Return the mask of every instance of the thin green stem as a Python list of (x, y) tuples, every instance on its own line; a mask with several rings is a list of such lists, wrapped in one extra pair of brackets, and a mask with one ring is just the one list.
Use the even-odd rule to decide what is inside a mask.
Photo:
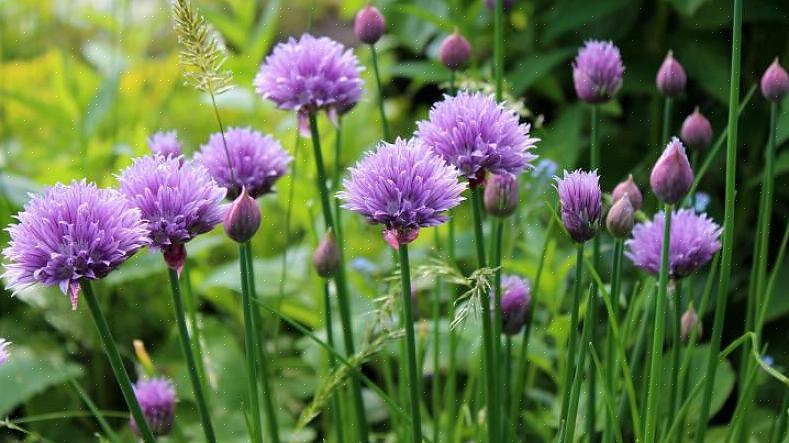
[(422, 443), (420, 402), (419, 395), (419, 382), (416, 361), (416, 349), (411, 298), (410, 268), (407, 244), (401, 244), (399, 250), (402, 293), (402, 302), (403, 314), (405, 325), (408, 362), (408, 381), (410, 390), (410, 408), (412, 423), (412, 443)]
[[(568, 420), (569, 416), (570, 400), (572, 388), (573, 374), (573, 366), (572, 362), (575, 360), (577, 343), (577, 335), (579, 320), (579, 311), (582, 294), (583, 271), (584, 265), (584, 242), (577, 244), (577, 251), (574, 295), (572, 305), (568, 343), (567, 357), (565, 365), (565, 371), (564, 382), (562, 385), (563, 392), (560, 418), (561, 422)], [(560, 422), (560, 430), (565, 426)]]
[(390, 135), (388, 123), (386, 116), (385, 110), (384, 97), (378, 62), (377, 52), (374, 44), (370, 45), (373, 68), (378, 94), (378, 105), (381, 121), (382, 133), (384, 141), (390, 141), (389, 135)]
[(494, 14), (494, 44), (495, 76), (496, 98), (497, 102), (503, 101), (503, 84), (504, 62), (504, 21), (503, 0), (496, 0)]
[[(617, 314), (621, 289), (621, 274), (623, 257), (624, 243), (624, 239), (616, 238), (614, 242), (611, 289), (611, 299), (614, 304), (614, 315)], [(606, 345), (606, 366), (605, 375), (606, 387), (612, 398), (616, 390), (616, 342), (610, 320)], [(615, 435), (614, 428), (618, 428), (615, 414), (608, 414), (606, 424), (604, 435), (604, 442), (609, 443), (613, 442)]]
[(660, 149), (667, 144), (669, 139), (671, 124), (671, 120), (673, 100), (672, 98), (667, 96), (664, 100), (664, 110), (662, 122), (661, 140)]
[[(320, 138), (316, 113), (309, 113), (309, 121), (314, 155), (316, 166), (316, 185), (319, 191), (324, 221), (327, 229), (334, 229), (329, 193), (326, 184), (326, 175), (320, 143)], [(336, 286), (340, 317), (343, 328), (343, 337), (346, 350), (349, 356), (355, 353), (351, 315), (345, 273), (345, 268), (343, 254), (343, 243), (337, 242), (340, 250), (340, 265), (334, 278)], [(368, 432), (359, 378), (354, 374), (351, 383), (357, 424), (359, 428), (359, 439), (364, 442), (368, 442)]]
[(649, 384), (646, 407), (644, 410), (645, 420), (644, 443), (651, 443), (655, 442), (657, 422), (659, 416), (658, 411), (661, 395), (662, 356), (664, 340), (668, 284), (669, 280), (669, 249), (671, 233), (671, 221), (673, 208), (673, 204), (664, 204), (664, 225), (662, 243), (661, 262), (654, 320), (654, 333), (652, 343), (649, 376)]
[(703, 443), (706, 434), (715, 377), (719, 363), (718, 354), (720, 348), (724, 324), (733, 256), (735, 199), (736, 193), (736, 175), (738, 122), (737, 113), (739, 97), (742, 29), (742, 0), (734, 0), (733, 15), (732, 55), (729, 100), (728, 131), (726, 165), (726, 182), (722, 253), (720, 278), (716, 303), (715, 315), (706, 370), (707, 374), (695, 438), (696, 443)]
[[(491, 322), (491, 305), (488, 291), (483, 290), (481, 294), (483, 338), (484, 364), (484, 370), (486, 381), (486, 397), (488, 434), (489, 442), (499, 442), (498, 429), (500, 425), (498, 410), (496, 382), (497, 378), (493, 344), (493, 334)], [(478, 263), (478, 268), (483, 268), (487, 266), (484, 238), (482, 227), (482, 200), (479, 186), (473, 186), (471, 190), (471, 197), (473, 209), (474, 229)]]
[[(577, 363), (575, 366), (575, 374), (572, 385), (572, 391), (569, 409), (565, 420), (565, 426), (561, 440), (564, 443), (574, 442), (577, 413), (579, 402), (583, 375), (585, 368), (587, 351), (591, 345), (593, 349), (593, 343), (591, 340), (591, 331), (594, 327), (593, 322), (587, 317), (584, 322), (582, 337)], [(591, 313), (591, 309), (595, 291), (594, 287), (590, 287), (587, 300), (587, 313)]]
[(450, 80), (449, 93), (453, 96), (456, 92), (456, 73), (454, 70), (450, 70)]
[(219, 127), (227, 162), (231, 177), (231, 182), (235, 183), (236, 182), (232, 159), (230, 155), (225, 136), (225, 132), (223, 123), (220, 116), (213, 91), (209, 90), (209, 94), (216, 119)]
[(74, 378), (69, 376), (68, 381), (96, 420), (102, 430), (105, 434), (108, 440), (113, 443), (117, 443), (120, 441), (118, 437), (106, 420), (104, 416), (87, 393), (78, 382)]
[(251, 297), (248, 284), (249, 280), (247, 274), (246, 257), (247, 249), (243, 244), (239, 244), (239, 258), (242, 293), (242, 305), (244, 325), (245, 342), (245, 356), (247, 373), (247, 377), (250, 423), (251, 421), (250, 437), (252, 441), (259, 442), (263, 442), (260, 411), (258, 394), (256, 354), (257, 356), (257, 336), (253, 318)]
[[(771, 102), (770, 111), (770, 133), (765, 156), (765, 168), (763, 180), (764, 210), (760, 226), (760, 237), (759, 241), (761, 245), (760, 255), (757, 259), (759, 263), (756, 276), (755, 306), (762, 306), (765, 298), (765, 287), (767, 275), (767, 264), (769, 252), (770, 228), (772, 215), (774, 186), (775, 164), (775, 157), (778, 107), (776, 102)], [(755, 331), (758, 341), (761, 337), (762, 324), (756, 323), (755, 327)]]
[(188, 258), (184, 263), (183, 272), (184, 288), (184, 299), (189, 319), (190, 333), (192, 337), (191, 344), (197, 366), (198, 373), (203, 384), (203, 388), (204, 392), (208, 392), (208, 382), (203, 359), (201, 333), (197, 315), (197, 302), (192, 289), (190, 268)]
[(142, 438), (146, 443), (154, 443), (155, 439), (144, 416), (132, 387), (131, 382), (124, 366), (120, 355), (116, 347), (107, 322), (101, 310), (99, 302), (94, 293), (90, 281), (86, 279), (81, 279), (80, 284), (84, 298), (88, 306), (99, 335), (101, 342), (115, 376), (117, 382), (133, 418), (137, 424)]
[(768, 442), (773, 443), (778, 443), (783, 435), (787, 420), (788, 415), (787, 410), (789, 407), (789, 389), (785, 389), (781, 406), (775, 418), (774, 418), (770, 435), (771, 436)]
[[(590, 360), (588, 368), (587, 410), (586, 419), (586, 432), (592, 439), (595, 432), (596, 414), (596, 372), (594, 366), (594, 362)], [(591, 110), (590, 137), (590, 165), (592, 170), (597, 170), (600, 174), (600, 155), (598, 106), (594, 105)], [(597, 334), (596, 321), (598, 308), (597, 297), (598, 288), (595, 285), (590, 304), (588, 308), (589, 312), (588, 317), (590, 324), (590, 339), (592, 343), (597, 343)], [(599, 269), (600, 251), (600, 237), (598, 234), (592, 241), (592, 260), (594, 269)]]
[[(433, 366), (432, 389), (433, 411), (433, 441), (438, 442), (440, 430), (441, 412), (441, 405), (440, 364), (440, 327), (442, 286), (442, 282), (440, 277), (436, 277), (433, 293), (433, 305), (432, 309), (433, 319)], [(434, 237), (436, 250), (440, 249), (441, 241), (438, 229), (434, 229)]]
[(682, 343), (681, 338), (681, 318), (683, 314), (682, 303), (682, 280), (678, 279), (674, 281), (675, 285), (675, 293), (673, 298), (672, 323), (673, 327), (672, 331), (671, 368), (671, 377), (669, 385), (669, 407), (666, 416), (667, 420), (666, 423), (670, 424), (673, 420), (675, 413), (679, 407), (681, 385), (679, 382), (680, 360), (680, 351)]
[[(331, 310), (330, 286), (328, 280), (324, 280), (323, 285), (325, 325), (327, 336), (327, 343), (333, 348), (335, 348), (333, 329), (333, 324)], [(341, 413), (339, 397), (340, 393), (336, 393), (332, 396), (331, 407), (331, 411), (333, 423), (337, 437), (337, 443), (345, 443), (343, 422), (341, 420)], [(336, 359), (332, 353), (328, 353), (329, 372), (333, 372), (336, 366)]]
[(191, 351), (190, 338), (185, 319), (178, 273), (174, 270), (168, 268), (170, 283), (173, 299), (173, 304), (176, 321), (179, 333), (179, 337), (182, 349), (187, 365), (189, 376), (206, 439), (210, 443), (216, 443), (216, 438), (202, 388), (203, 384), (200, 379), (197, 370), (194, 356)]
[[(505, 335), (505, 346), (503, 354), (503, 367), (502, 386), (501, 390), (502, 394), (502, 405), (507, 405), (511, 404), (511, 390), (510, 392), (511, 380), (512, 352), (512, 335)], [(511, 428), (508, 419), (508, 414), (505, 412), (501, 413), (502, 419), (502, 442), (509, 442), (509, 431)]]
[[(494, 367), (497, 372), (497, 377), (503, 377), (498, 368), (501, 361), (502, 351), (501, 346), (502, 322), (501, 299), (502, 299), (501, 276), (502, 250), (502, 243), (504, 224), (502, 219), (497, 217), (492, 217), (494, 239), (493, 243), (492, 266), (496, 270), (494, 274), (494, 300), (493, 307), (494, 311), (493, 328), (493, 355), (495, 364)], [(496, 399), (504, 399), (503, 386), (499, 386)], [(502, 427), (501, 435), (506, 435), (502, 421), (496, 425)], [(505, 401), (503, 405), (510, 404)], [(503, 416), (507, 414), (500, 414)]]

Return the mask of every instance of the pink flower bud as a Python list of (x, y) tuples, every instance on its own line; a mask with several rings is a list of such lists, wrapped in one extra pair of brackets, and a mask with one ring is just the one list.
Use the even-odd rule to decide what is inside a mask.
[(669, 51), (658, 71), (656, 80), (656, 84), (661, 93), (668, 97), (675, 97), (684, 91), (687, 81), (687, 77), (684, 69), (680, 63), (673, 57), (673, 52)]
[(695, 310), (691, 304), (681, 318), (681, 328), (680, 337), (683, 343), (687, 343), (692, 332), (695, 328), (699, 329), (698, 333), (701, 334), (701, 324), (699, 320), (698, 316)]
[(623, 238), (629, 236), (632, 231), (634, 224), (634, 209), (626, 192), (622, 197), (613, 204), (608, 213), (606, 220), (606, 225), (608, 230), (614, 237)]
[(779, 63), (777, 57), (763, 75), (761, 81), (761, 91), (764, 97), (771, 101), (779, 101), (783, 99), (789, 91), (789, 75)]
[(451, 70), (458, 70), (466, 66), (471, 54), (471, 48), (468, 41), (456, 31), (454, 33), (445, 38), (440, 47), (439, 52), (439, 56), (441, 63)]
[(699, 112), (699, 108), (697, 106), (693, 113), (686, 118), (681, 126), (680, 137), (684, 143), (693, 149), (702, 149), (710, 145), (712, 141), (713, 133), (711, 125), (709, 121), (704, 115)]
[(497, 175), (493, 174), (487, 181), (485, 187), (483, 200), (486, 211), (490, 214), (495, 216), (504, 218), (513, 214), (517, 208), (519, 197), (518, 183), (516, 177), (510, 174)]
[(227, 235), (233, 240), (239, 243), (243, 243), (252, 238), (259, 228), (261, 221), (261, 212), (257, 202), (247, 193), (246, 188), (242, 188), (242, 192), (233, 202), (225, 215), (223, 226)]
[(650, 182), (653, 191), (658, 198), (664, 203), (673, 204), (680, 202), (688, 192), (692, 184), (694, 176), (685, 152), (685, 149), (680, 140), (674, 137), (668, 144), (662, 155), (657, 161), (651, 173)]
[(385, 31), (385, 22), (384, 18), (378, 9), (369, 4), (358, 12), (355, 19), (354, 28), (355, 36), (361, 41), (368, 44), (373, 44), (378, 41)]
[(319, 244), (313, 255), (313, 263), (317, 272), (321, 277), (328, 278), (334, 276), (339, 268), (341, 258), (339, 249), (332, 231), (329, 231)]
[(628, 179), (618, 184), (612, 192), (612, 201), (615, 202), (622, 198), (623, 196), (627, 195), (634, 211), (637, 211), (641, 208), (643, 199), (642, 194), (638, 187), (634, 181), (632, 174), (629, 174)]

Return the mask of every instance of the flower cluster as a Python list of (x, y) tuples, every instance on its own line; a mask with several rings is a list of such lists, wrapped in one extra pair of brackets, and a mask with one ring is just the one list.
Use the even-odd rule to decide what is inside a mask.
[(581, 48), (573, 64), (573, 77), (575, 89), (579, 98), (584, 101), (594, 104), (606, 102), (615, 96), (621, 87), (624, 69), (619, 49), (611, 42), (590, 40)]
[(455, 96), (446, 96), (444, 100), (435, 104), (429, 112), (429, 120), (418, 122), (417, 136), (448, 163), (453, 165), (474, 185), (482, 181), (486, 172), (497, 174), (519, 174), (526, 169), (532, 167), (531, 162), (537, 157), (530, 152), (535, 146), (538, 139), (530, 137), (528, 124), (520, 124), (518, 114), (499, 105), (492, 96), (476, 93), (460, 92)]
[(178, 139), (175, 131), (171, 131), (167, 132), (159, 132), (155, 133), (150, 137), (148, 139), (148, 145), (152, 153), (157, 155), (178, 157), (178, 156), (182, 155), (182, 144)]
[(195, 161), (202, 164), (218, 184), (227, 189), (227, 198), (234, 199), (239, 195), (242, 188), (246, 188), (249, 195), (255, 198), (270, 192), (275, 182), (287, 173), (292, 158), (273, 137), (261, 133), (250, 128), (231, 128), (225, 134), (224, 141), (221, 133), (215, 133), (209, 139), (208, 143), (201, 147), (201, 151), (195, 154)]
[(7, 281), (8, 288), (15, 291), (34, 283), (40, 283), (46, 286), (57, 285), (63, 293), (69, 295), (72, 305), (76, 309), (81, 279), (98, 279), (105, 276), (149, 243), (146, 227), (140, 212), (122, 195), (114, 190), (100, 188), (83, 180), (66, 185), (58, 184), (33, 197), (17, 217), (19, 223), (11, 225), (8, 229), (11, 239), (9, 246), (2, 252), (6, 260), (4, 277)]
[(574, 241), (580, 243), (586, 242), (595, 236), (600, 227), (602, 216), (602, 194), (599, 183), (599, 176), (596, 171), (589, 172), (577, 170), (569, 173), (565, 170), (562, 178), (556, 177), (557, 187), (561, 208), (561, 218), (564, 225), (569, 234)]
[[(171, 381), (165, 378), (156, 378), (152, 379), (138, 381), (133, 387), (135, 395), (139, 403), (146, 421), (154, 436), (163, 436), (169, 434), (173, 425), (175, 404), (176, 402), (176, 391)], [(131, 418), (129, 423), (132, 430), (136, 435), (139, 435), (139, 430), (136, 422)]]

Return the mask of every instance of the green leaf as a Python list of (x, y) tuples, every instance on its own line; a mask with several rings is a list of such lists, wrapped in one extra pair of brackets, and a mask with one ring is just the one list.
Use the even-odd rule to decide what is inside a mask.
[(20, 404), (50, 387), (66, 382), (71, 377), (76, 377), (82, 374), (82, 368), (74, 364), (60, 364), (44, 359), (40, 356), (18, 349), (12, 349), (12, 355), (8, 362), (0, 367), (0, 412), (0, 416), (4, 416)]

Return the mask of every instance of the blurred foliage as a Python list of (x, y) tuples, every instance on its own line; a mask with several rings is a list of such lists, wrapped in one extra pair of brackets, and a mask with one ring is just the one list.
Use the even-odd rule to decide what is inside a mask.
[[(40, 186), (86, 177), (108, 187), (116, 183), (114, 175), (135, 156), (147, 154), (146, 138), (156, 130), (177, 130), (187, 153), (195, 152), (217, 128), (209, 97), (184, 85), (168, 4), (163, 0), (0, 0), (0, 218), (4, 226)], [(619, 98), (602, 107), (603, 187), (609, 190), (631, 170), (646, 191), (648, 164), (657, 156), (662, 101), (654, 87), (654, 74), (669, 48), (685, 66), (690, 79), (688, 91), (676, 101), (671, 126), (673, 133), (696, 105), (710, 118), (716, 133), (722, 132), (728, 108), (730, 2), (707, 0), (520, 0), (507, 18), (506, 87), (514, 98), (523, 101), (535, 132), (541, 139), (538, 154), (568, 169), (587, 164), (588, 108), (576, 101), (569, 67), (579, 45), (587, 38), (613, 39), (621, 48), (627, 71)], [(255, 94), (251, 83), (260, 63), (275, 42), (309, 31), (355, 46), (351, 19), (367, 0), (195, 0), (195, 4), (225, 40), (236, 87), (216, 99), (226, 126), (248, 126), (273, 135), (295, 156), (292, 173), (278, 183), (277, 192), (262, 199), (263, 225), (253, 244), (259, 296), (325, 338), (320, 279), (310, 270), (309, 257), (318, 237), (314, 170), (306, 140), (297, 137), (295, 116), (278, 110)], [(14, 342), (14, 362), (0, 369), (0, 413), (15, 417), (85, 409), (65, 377), (77, 377), (101, 409), (124, 409), (85, 310), (72, 311), (59, 291), (36, 287), (10, 298), (0, 297), (0, 335)], [(386, 15), (388, 32), (378, 44), (388, 113), (394, 134), (407, 137), (447, 87), (448, 73), (436, 60), (441, 39), (456, 28), (470, 40), (475, 55), (460, 81), (487, 82), (491, 74), (492, 17), (481, 0), (382, 0), (374, 2)], [(221, 442), (246, 441), (245, 424), (239, 410), (244, 394), (236, 251), (218, 230), (189, 244), (191, 275), (199, 300), (213, 408)], [(178, 434), (193, 442), (201, 433), (174, 333), (165, 269), (158, 255), (142, 253), (97, 286), (122, 353), (133, 363), (132, 339), (142, 339), (160, 371), (174, 378), (178, 387)], [(565, 235), (549, 239), (530, 357), (535, 388), (531, 392), (526, 435), (547, 440), (559, 422), (555, 386), (560, 384), (569, 320), (564, 304), (574, 252)], [(761, 152), (766, 140), (768, 105), (757, 93), (741, 118), (735, 267), (725, 342), (741, 334), (761, 170)], [(271, 365), (282, 426), (288, 430), (318, 389), (326, 370), (324, 353), (316, 344), (263, 311), (275, 358)], [(391, 257), (377, 229), (346, 213), (347, 253), (358, 341), (363, 338), (391, 270)], [(754, 84), (774, 56), (789, 61), (789, 3), (783, 0), (747, 0), (744, 20), (743, 91)], [(507, 229), (505, 271), (534, 277), (549, 215), (543, 202), (554, 199), (548, 176), (524, 180), (522, 208)], [(374, 82), (369, 67), (364, 74), (367, 93), (355, 110), (342, 119), (341, 159), (327, 154), (329, 171), (345, 169), (380, 139)], [(780, 272), (765, 334), (776, 367), (788, 368), (789, 272)], [(774, 232), (776, 245), (789, 215), (789, 113), (785, 102), (779, 123)], [(89, 441), (98, 428), (90, 417), (30, 422), (21, 427), (56, 441)], [(462, 327), (458, 360), (468, 388), (479, 370), (479, 326), (473, 318)], [(761, 377), (754, 429), (769, 427), (782, 394), (773, 380)], [(459, 263), (466, 276), (473, 271), (469, 212), (457, 210)], [(719, 376), (713, 411), (721, 411), (716, 422), (729, 420), (735, 360)], [(722, 220), (722, 154), (701, 184), (711, 197), (710, 214)], [(413, 263), (421, 264), (434, 254), (432, 232), (426, 230), (413, 249)], [(286, 436), (293, 441), (310, 441), (327, 434), (320, 419), (299, 433)], [(320, 126), (323, 148), (332, 153), (338, 131), (323, 117)], [(418, 280), (420, 313), (429, 316), (431, 280)], [(386, 409), (370, 397), (367, 402), (377, 430), (385, 431)], [(692, 280), (691, 295), (698, 298), (706, 274)], [(603, 240), (603, 269), (609, 269), (610, 241)], [(370, 50), (355, 47), (362, 64), (370, 67)], [(398, 357), (397, 346), (390, 345), (378, 363)], [(432, 368), (429, 345), (424, 360), (428, 374), (446, 368)], [(419, 322), (424, 345), (432, 323)], [(440, 324), (443, 349), (448, 345), (446, 321)], [(474, 436), (475, 419), (463, 426), (467, 437)], [(19, 432), (5, 430), (0, 438), (22, 438)], [(640, 275), (628, 265), (625, 271), (634, 283)], [(123, 430), (126, 419), (113, 418), (110, 423)]]

